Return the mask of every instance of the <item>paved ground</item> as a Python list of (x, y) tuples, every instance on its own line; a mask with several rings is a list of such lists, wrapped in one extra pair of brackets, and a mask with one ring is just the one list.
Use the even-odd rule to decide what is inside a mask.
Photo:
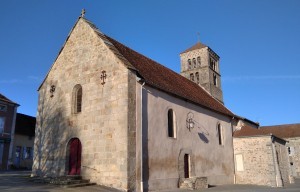
[[(91, 186), (76, 188), (62, 188), (54, 185), (40, 184), (35, 183), (30, 181), (30, 172), (26, 171), (16, 172), (10, 171), (12, 172), (0, 172), (0, 192), (5, 191), (12, 191), (16, 192), (20, 191), (25, 192), (72, 192), (108, 192), (110, 191), (115, 192), (119, 191), (99, 186)], [(300, 180), (297, 180), (296, 184), (289, 185), (284, 188), (273, 188), (261, 186), (245, 185), (229, 185), (219, 186), (201, 190), (201, 192), (300, 192)], [(192, 192), (189, 190), (183, 190), (175, 189), (177, 190), (172, 190), (172, 192)], [(171, 191), (163, 191), (166, 192), (171, 192)]]

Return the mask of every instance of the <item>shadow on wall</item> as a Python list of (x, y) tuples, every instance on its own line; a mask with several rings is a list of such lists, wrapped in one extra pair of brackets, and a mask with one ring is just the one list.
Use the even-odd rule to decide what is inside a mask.
[(48, 94), (48, 90), (42, 89), (44, 90), (40, 90), (39, 100), (37, 121), (35, 134), (34, 151), (34, 155), (32, 171), (33, 175), (42, 176), (58, 176), (58, 174), (66, 171), (60, 169), (62, 168), (60, 165), (65, 162), (65, 149), (67, 140), (72, 133), (70, 131), (66, 131), (67, 127), (67, 120), (65, 117), (65, 112), (63, 108), (60, 108), (56, 105), (62, 102), (62, 97), (58, 94), (51, 96)]
[(205, 143), (209, 143), (209, 141), (205, 134), (202, 132), (200, 133), (198, 133), (199, 138)]

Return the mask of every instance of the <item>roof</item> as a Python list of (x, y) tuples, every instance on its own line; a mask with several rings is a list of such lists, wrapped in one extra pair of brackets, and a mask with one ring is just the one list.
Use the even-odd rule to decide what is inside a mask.
[(15, 134), (17, 134), (29, 136), (34, 136), (35, 134), (35, 132), (36, 118), (34, 117), (19, 113), (17, 113), (16, 119)]
[(263, 127), (259, 128), (265, 132), (269, 132), (274, 134), (280, 137), (285, 138), (300, 137), (300, 124), (286, 124), (282, 125), (266, 126), (261, 126)]
[(261, 135), (274, 135), (280, 138), (285, 138), (300, 137), (300, 124), (287, 124), (289, 125), (285, 125), (267, 126), (263, 126), (259, 128), (255, 128), (248, 126), (244, 126), (239, 130), (234, 132), (233, 136), (236, 137), (256, 136)]
[(123, 55), (131, 65), (135, 68), (138, 73), (145, 81), (149, 85), (159, 89), (165, 92), (172, 94), (200, 105), (204, 107), (223, 114), (233, 117), (235, 115), (222, 104), (214, 98), (201, 87), (197, 84), (191, 81), (175, 72), (137, 52), (120, 43), (112, 38), (105, 35), (106, 38), (112, 43), (119, 53)]
[(184, 53), (199, 49), (205, 48), (208, 47), (208, 46), (199, 42), (196, 43), (196, 44), (186, 50), (181, 53), (181, 54)]
[(12, 101), (0, 93), (0, 101), (7, 102), (13, 104), (18, 105), (18, 104)]
[[(85, 21), (104, 42), (118, 58), (122, 60), (123, 62), (129, 69), (134, 70), (143, 78), (147, 85), (151, 86), (168, 93), (192, 102), (219, 113), (232, 117), (237, 117), (228, 109), (222, 104), (214, 98), (201, 87), (197, 84), (189, 80), (175, 72), (154, 61), (139, 53), (133, 50), (112, 38), (102, 33), (93, 23), (82, 17), (79, 18), (69, 34), (66, 40), (55, 61), (57, 59), (65, 45), (70, 35), (74, 29), (79, 20)], [(47, 77), (49, 72), (43, 81), (39, 88), (39, 90)], [(195, 47), (199, 46), (197, 43)], [(201, 44), (202, 46), (206, 45)]]

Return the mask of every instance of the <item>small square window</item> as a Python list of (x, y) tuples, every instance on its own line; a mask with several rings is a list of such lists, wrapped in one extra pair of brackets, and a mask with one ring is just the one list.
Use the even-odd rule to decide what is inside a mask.
[(7, 106), (2, 104), (0, 104), (0, 111), (6, 112), (7, 110)]

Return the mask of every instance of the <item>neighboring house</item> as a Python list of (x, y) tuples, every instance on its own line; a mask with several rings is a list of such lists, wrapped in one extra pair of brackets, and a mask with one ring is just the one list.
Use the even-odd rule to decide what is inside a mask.
[(289, 162), (291, 174), (294, 177), (300, 177), (300, 124), (285, 124), (283, 125), (267, 126), (263, 126), (262, 125), (261, 130), (267, 133), (271, 133), (276, 135), (284, 139), (288, 142), (286, 146), (288, 151), (289, 158)]
[(200, 43), (181, 53), (181, 75), (146, 57), (129, 48), (99, 31), (91, 22), (80, 16), (39, 89), (39, 95), (37, 121), (37, 126), (35, 132), (33, 175), (48, 176), (80, 175), (84, 178), (100, 184), (128, 191), (140, 191), (142, 187), (151, 190), (156, 190), (177, 188), (188, 182), (198, 182), (192, 179), (207, 178), (207, 182), (212, 185), (227, 184), (234, 184), (233, 132), (241, 123), (242, 119), (235, 115), (223, 105), (223, 98), (218, 60), (219, 56), (208, 47)]
[(276, 133), (266, 131), (261, 128), (257, 128), (246, 125), (241, 128), (241, 129), (234, 132), (233, 144), (234, 148), (235, 164), (236, 171), (235, 176), (235, 180), (237, 184), (249, 184), (266, 185), (276, 187), (281, 187), (288, 183), (292, 183), (293, 179), (289, 167), (289, 162), (288, 153), (286, 145), (287, 141)]
[(7, 170), (9, 167), (10, 162), (11, 164), (12, 152), (13, 145), (14, 139), (14, 132), (16, 115), (18, 104), (12, 101), (6, 97), (4, 95), (0, 94), (0, 170)]
[(13, 150), (12, 159), (14, 168), (25, 168), (30, 169), (32, 168), (33, 158), (33, 152), (34, 140), (35, 128), (36, 118), (34, 117), (18, 113), (17, 112), (15, 131)]

